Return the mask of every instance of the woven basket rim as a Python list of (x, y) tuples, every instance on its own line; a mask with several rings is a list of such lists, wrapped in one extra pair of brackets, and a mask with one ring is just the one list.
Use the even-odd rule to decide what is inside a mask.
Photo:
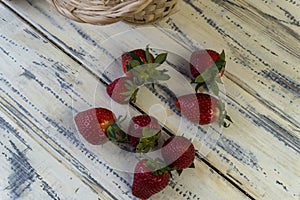
[[(145, 23), (159, 19), (171, 13), (171, 11), (178, 0), (97, 0), (46, 0), (55, 7), (58, 12), (67, 17), (75, 21), (84, 23), (97, 24), (103, 24), (101, 25), (109, 24), (123, 20), (134, 23)], [(163, 7), (168, 6), (167, 9)]]

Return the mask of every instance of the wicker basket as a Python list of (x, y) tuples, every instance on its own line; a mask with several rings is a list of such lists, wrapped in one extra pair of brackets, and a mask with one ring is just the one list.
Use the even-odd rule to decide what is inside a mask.
[(151, 23), (161, 19), (171, 14), (178, 0), (46, 0), (54, 5), (57, 10), (63, 15), (73, 20), (84, 23), (95, 24), (102, 25), (109, 24), (123, 20), (129, 22), (138, 24), (142, 24)]

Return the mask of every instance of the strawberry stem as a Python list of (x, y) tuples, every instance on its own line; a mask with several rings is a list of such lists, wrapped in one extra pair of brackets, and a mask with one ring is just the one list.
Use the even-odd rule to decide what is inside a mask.
[[(217, 105), (218, 103), (219, 110), (220, 112), (218, 120), (219, 121), (219, 125), (224, 127), (227, 128), (231, 125), (229, 124), (234, 122), (232, 121), (230, 116), (226, 114), (228, 113), (227, 112), (225, 108), (225, 104), (220, 100), (218, 100)], [(225, 120), (229, 121), (229, 123), (225, 121)]]

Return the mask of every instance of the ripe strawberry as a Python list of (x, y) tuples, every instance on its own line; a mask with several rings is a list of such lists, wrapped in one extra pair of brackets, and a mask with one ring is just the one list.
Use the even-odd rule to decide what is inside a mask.
[[(146, 55), (146, 51), (142, 49), (136, 49), (129, 52), (126, 52), (122, 54), (122, 63), (123, 71), (126, 73), (130, 71), (130, 70), (134, 68), (133, 64), (132, 66), (132, 61), (137, 61), (141, 64), (145, 64), (150, 62), (148, 61), (147, 60)], [(154, 57), (150, 52), (149, 55), (151, 59), (151, 63), (155, 62), (154, 61)]]
[(106, 91), (109, 96), (115, 101), (118, 103), (123, 104), (125, 104), (129, 102), (130, 101), (135, 101), (137, 92), (138, 91), (138, 87), (132, 82), (130, 78), (126, 77), (120, 77), (116, 79), (106, 87)]
[[(220, 54), (213, 50), (208, 49), (206, 50), (198, 50), (193, 52), (190, 58), (190, 65), (191, 75), (195, 78), (206, 71), (207, 69), (211, 68), (211, 67), (216, 69), (212, 70), (210, 75), (215, 76), (218, 74), (220, 77), (224, 74), (225, 70), (225, 63), (226, 65), (225, 58), (225, 53), (223, 50), (221, 54)], [(213, 74), (216, 73), (218, 73), (217, 74)]]
[(170, 172), (166, 170), (160, 169), (156, 169), (155, 165), (152, 164), (152, 160), (143, 159), (137, 163), (136, 168), (135, 166), (134, 177), (132, 187), (132, 194), (137, 197), (141, 199), (147, 199), (149, 198), (153, 195), (161, 191), (168, 185), (170, 178)]
[(91, 144), (96, 145), (102, 144), (108, 139), (118, 142), (123, 142), (127, 141), (127, 135), (117, 126), (114, 113), (106, 108), (97, 107), (99, 108), (94, 108), (90, 109), (80, 112), (75, 116), (74, 120), (78, 130), (85, 140)]
[(224, 103), (212, 96), (208, 94), (201, 93), (197, 93), (195, 94), (191, 94), (185, 95), (178, 97), (175, 101), (175, 105), (177, 108), (181, 113), (183, 115), (188, 119), (195, 123), (197, 123), (201, 125), (206, 124), (212, 123), (213, 122), (218, 121), (220, 125), (224, 125), (222, 126), (227, 127), (230, 125), (225, 122), (225, 118), (227, 121), (232, 122), (225, 109)]
[(221, 54), (220, 54), (213, 50), (198, 50), (193, 52), (190, 58), (190, 68), (191, 74), (193, 78), (192, 83), (196, 83), (195, 91), (197, 92), (199, 89), (204, 90), (204, 89), (208, 90), (208, 89), (212, 91), (215, 95), (219, 95), (219, 88), (217, 82), (222, 83), (220, 79), (220, 77), (224, 75), (226, 62), (225, 59), (225, 53), (223, 50)]
[(161, 148), (163, 158), (168, 165), (169, 167), (174, 168), (177, 170), (181, 170), (190, 167), (193, 163), (195, 156), (195, 150), (194, 146), (191, 142), (191, 141), (186, 138), (182, 136), (173, 136), (164, 142), (162, 150)]
[(154, 57), (149, 51), (149, 47), (147, 46), (145, 50), (139, 49), (138, 49), (122, 54), (122, 64), (123, 70), (126, 74), (126, 76), (131, 78), (135, 78), (134, 82), (138, 85), (141, 85), (146, 82), (150, 83), (157, 80), (167, 80), (171, 77), (165, 74), (166, 70), (157, 70), (156, 68), (160, 66), (166, 59), (167, 57), (167, 53), (162, 53), (158, 55), (154, 58)]
[(142, 152), (146, 153), (147, 152), (153, 147), (157, 146), (158, 140), (160, 137), (161, 126), (160, 125), (156, 118), (153, 117), (148, 115), (137, 115), (139, 116), (134, 116), (130, 121), (128, 132), (129, 141), (132, 146), (135, 147), (137, 152)]

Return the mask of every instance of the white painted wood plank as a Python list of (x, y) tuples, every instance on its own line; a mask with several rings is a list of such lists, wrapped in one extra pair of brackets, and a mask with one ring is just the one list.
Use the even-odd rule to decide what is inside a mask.
[[(209, 1), (207, 7), (217, 10), (207, 16), (203, 14), (205, 6), (203, 3), (197, 4), (187, 4), (181, 1), (183, 11), (173, 16), (164, 23), (161, 23), (157, 26), (168, 28), (177, 32), (176, 39), (185, 43), (191, 48), (203, 47), (223, 49), (226, 47), (228, 60), (228, 77), (259, 99), (268, 106), (299, 127), (297, 117), (299, 114), (298, 108), (299, 102), (299, 93), (297, 83), (299, 79), (296, 64), (299, 58), (295, 57), (297, 51), (290, 54), (278, 47), (278, 43), (270, 43), (270, 40), (264, 40), (264, 37), (268, 37), (265, 33), (260, 35), (260, 31), (264, 31), (247, 21), (246, 15), (245, 23), (242, 22), (243, 19), (235, 12), (241, 12), (238, 8), (242, 9), (244, 5), (230, 7), (230, 5), (224, 4), (219, 5)], [(103, 42), (110, 36), (117, 34), (121, 34), (127, 31), (135, 31), (134, 27), (121, 23), (105, 26), (94, 26), (83, 24), (74, 23), (71, 21), (65, 20), (53, 10), (47, 12), (44, 2), (28, 2), (32, 4), (29, 6), (24, 1), (17, 5), (19, 9), (18, 11), (26, 16), (26, 10), (30, 10), (29, 14), (45, 16), (38, 18), (27, 18), (34, 24), (42, 30), (46, 34), (69, 52), (75, 56), (82, 62), (88, 65), (93, 70), (100, 75), (102, 70), (105, 66), (98, 66), (103, 60), (112, 57), (103, 48)], [(144, 34), (134, 36), (135, 38), (126, 40), (120, 50), (121, 51), (125, 50), (127, 46), (134, 46), (131, 41), (132, 40), (138, 43), (141, 47), (148, 42), (142, 40), (143, 37), (153, 40), (153, 38)], [(197, 7), (201, 8), (201, 21), (196, 17), (188, 21), (191, 23), (184, 23), (192, 12), (197, 17)], [(220, 20), (219, 24), (223, 27), (213, 27), (217, 25), (206, 22), (212, 17), (216, 17), (216, 23)], [(286, 4), (286, 10), (294, 11), (296, 5), (291, 4)], [(266, 70), (273, 71), (274, 77), (260, 77), (266, 74)], [(222, 6), (228, 9), (223, 16), (217, 13)], [(280, 7), (276, 4), (266, 4), (271, 10), (275, 8), (269, 6)], [(235, 39), (225, 32), (240, 35)], [(196, 28), (200, 26), (206, 27), (204, 32)], [(278, 63), (286, 63), (287, 67), (282, 68)], [(265, 98), (271, 98), (278, 99), (275, 103)], [(241, 24), (246, 27), (243, 29), (237, 29)], [(287, 37), (293, 37), (293, 34), (286, 33)], [(192, 43), (191, 38), (199, 43), (197, 44)], [(295, 41), (287, 38), (284, 42)], [(253, 14), (257, 18), (262, 18), (262, 16)], [(106, 57), (99, 57), (105, 52)], [(264, 59), (262, 56), (272, 54)], [(261, 24), (268, 23), (265, 19)], [(56, 40), (59, 38), (65, 38), (62, 40)], [(277, 55), (279, 59), (273, 59)], [(228, 21), (223, 22), (225, 17)], [(274, 83), (277, 81), (281, 81), (281, 83)], [(69, 34), (65, 34), (66, 29)], [(267, 61), (272, 63), (268, 65)]]
[[(236, 1), (236, 3), (212, 1), (201, 2), (197, 1), (179, 1), (181, 10), (174, 15), (157, 25), (177, 32), (176, 39), (187, 44), (191, 49), (203, 47), (219, 50), (226, 49), (228, 60), (228, 76), (250, 92), (249, 88), (255, 91), (254, 95), (288, 120), (300, 127), (298, 118), (299, 114), (299, 74), (297, 66), (299, 59), (299, 47), (298, 42), (299, 28), (297, 28), (298, 7), (297, 3), (277, 1), (273, 3), (268, 2)], [(121, 22), (107, 26), (95, 26), (73, 22), (66, 20), (53, 9), (49, 10), (45, 2), (28, 1), (31, 5), (24, 1), (14, 3), (20, 13), (25, 16), (42, 31), (64, 48), (95, 70), (100, 67), (101, 59), (98, 55), (104, 52), (101, 43), (112, 35), (132, 30), (136, 27), (125, 24)], [(135, 40), (141, 42), (140, 46), (153, 38), (146, 34), (139, 37), (135, 35)], [(40, 14), (39, 18), (29, 17)], [(277, 99), (276, 104), (271, 99)], [(123, 45), (128, 44), (126, 39)], [(284, 10), (290, 12), (289, 16)], [(26, 10), (30, 10), (27, 15)], [(197, 40), (197, 44), (192, 42)]]
[[(178, 15), (174, 15), (164, 23), (159, 24), (160, 27), (173, 29), (179, 31), (184, 42), (189, 42), (188, 37), (198, 41), (200, 45), (209, 48), (216, 48), (220, 51), (225, 48), (227, 55), (227, 77), (231, 79), (287, 120), (299, 128), (300, 105), (299, 98), (300, 94), (299, 85), (300, 80), (298, 63), (300, 59), (299, 38), (300, 30), (296, 23), (287, 21), (287, 14), (283, 10), (291, 12), (289, 17), (299, 21), (299, 4), (290, 2), (276, 1), (237, 1), (233, 2), (225, 1), (181, 1), (182, 12)], [(188, 20), (190, 23), (183, 23)]]
[[(264, 47), (268, 47), (277, 54), (281, 54), (280, 58), (285, 58), (286, 52), (281, 50), (276, 42), (268, 44), (269, 40), (264, 40), (265, 36), (253, 27), (240, 22), (246, 19), (235, 16), (239, 6), (224, 4), (218, 5), (212, 2), (198, 2), (194, 4), (183, 5), (181, 15), (174, 15), (164, 23), (160, 23), (159, 26), (170, 28), (183, 33), (175, 39), (182, 38), (188, 45), (193, 46), (189, 42), (188, 37), (195, 38), (203, 46), (209, 47), (216, 46), (230, 50), (228, 73), (227, 77), (237, 83), (239, 87), (229, 81), (226, 86), (227, 94), (237, 101), (237, 105), (233, 104), (232, 112), (239, 116), (235, 124), (242, 126), (228, 132), (219, 144), (208, 159), (224, 172), (230, 171), (235, 173), (228, 175), (245, 188), (256, 197), (268, 199), (276, 189), (275, 196), (282, 195), (288, 198), (297, 198), (299, 193), (297, 184), (293, 184), (298, 176), (298, 171), (293, 171), (294, 175), (288, 175), (290, 183), (279, 181), (289, 174), (291, 166), (285, 167), (287, 157), (282, 155), (282, 160), (278, 162), (276, 151), (281, 152), (282, 148), (287, 155), (294, 155), (293, 164), (298, 167), (298, 153), (290, 153), (294, 150), (298, 152), (299, 130), (297, 126), (298, 118), (298, 99), (293, 96), (295, 91), (290, 92), (276, 83), (274, 91), (266, 86), (267, 90), (272, 90), (265, 95), (257, 96), (256, 92), (264, 91), (260, 94), (265, 94), (265, 90), (253, 78), (257, 77), (256, 72), (243, 66), (247, 67), (252, 61), (257, 62), (260, 70), (264, 70), (264, 64), (258, 54), (271, 63), (275, 62), (272, 56), (264, 56), (272, 53)], [(72, 42), (65, 46), (67, 50), (78, 49), (91, 49), (93, 43), (90, 41), (103, 41), (103, 34), (99, 30), (106, 32), (120, 32), (133, 29), (121, 23), (107, 27), (98, 27), (86, 25), (79, 25), (74, 28), (74, 23), (64, 20), (59, 16), (53, 16), (75, 34), (79, 31), (80, 36), (75, 44)], [(97, 48), (90, 52), (86, 52), (89, 56), (78, 58), (90, 66), (92, 70), (97, 71), (100, 63), (94, 56)], [(287, 70), (283, 72), (295, 82), (288, 86), (292, 88), (297, 81), (297, 73)], [(223, 6), (234, 14), (221, 15), (217, 12), (211, 12), (211, 9), (216, 10), (223, 9)], [(297, 63), (297, 57), (288, 54), (290, 70)], [(54, 35), (65, 40), (65, 32), (56, 29), (49, 36)], [(275, 170), (270, 168), (268, 151), (272, 151), (274, 160), (272, 164), (278, 166)], [(44, 25), (48, 30), (47, 18), (43, 18), (46, 23), (39, 19), (34, 21), (40, 26)], [(192, 12), (195, 17), (190, 23), (184, 23)], [(266, 103), (265, 98), (272, 98), (279, 101)], [(194, 12), (198, 7), (204, 10), (205, 14)], [(137, 31), (135, 40), (141, 41), (141, 34)], [(256, 160), (262, 161), (262, 165), (255, 169)], [(232, 35), (223, 35), (223, 29), (237, 37), (229, 37)], [(287, 191), (281, 185), (288, 185), (294, 189)], [(274, 108), (275, 112), (269, 110), (275, 102), (279, 109)], [(294, 5), (286, 4), (289, 10), (295, 10)], [(256, 97), (255, 98), (239, 88), (240, 86)], [(295, 104), (289, 104), (289, 99), (292, 95)], [(270, 86), (275, 82), (263, 79), (263, 82), (267, 82)], [(199, 19), (205, 29), (199, 29)], [(290, 113), (294, 116), (294, 120), (290, 121), (289, 117)], [(257, 141), (262, 141), (263, 145), (257, 147)], [(246, 27), (243, 29), (236, 29), (241, 24)], [(284, 100), (276, 97), (282, 95), (284, 91)], [(261, 172), (259, 168), (265, 168), (266, 172)], [(216, 19), (216, 26), (210, 19)], [(281, 117), (288, 118), (289, 121), (282, 120)], [(268, 185), (265, 190), (256, 188), (265, 188), (266, 182)], [(278, 65), (274, 65), (275, 69), (280, 69)], [(291, 112), (285, 112), (287, 108), (293, 111)], [(83, 42), (85, 38), (89, 38), (87, 42)], [(243, 112), (247, 108), (251, 112)], [(260, 136), (252, 134), (259, 132)], [(278, 4), (270, 4), (269, 6), (275, 6)], [(253, 40), (249, 40), (249, 33)], [(264, 173), (272, 175), (266, 177)], [(42, 3), (36, 5), (43, 7)], [(273, 145), (278, 148), (273, 150)], [(280, 171), (279, 176), (275, 171)], [(224, 22), (224, 16), (228, 21)], [(190, 30), (186, 34), (184, 30)], [(63, 44), (59, 40), (57, 44)], [(245, 133), (249, 137), (243, 137)], [(242, 117), (248, 120), (243, 121)], [(98, 56), (102, 50), (98, 51)], [(238, 133), (233, 135), (231, 132)], [(92, 39), (91, 35), (96, 37)], [(279, 186), (281, 190), (277, 190)]]
[[(105, 155), (98, 155), (86, 149), (77, 137), (73, 117), (73, 113), (80, 109), (97, 105), (108, 106), (108, 97), (103, 95), (104, 86), (98, 82), (98, 78), (91, 74), (43, 38), (8, 11), (1, 7), (3, 15), (5, 30), (9, 30), (13, 27), (23, 26), (16, 34), (10, 35), (8, 31), (3, 31), (0, 38), (2, 63), (1, 68), (1, 103), (3, 107), (16, 122), (31, 129), (31, 137), (38, 143), (45, 144), (44, 148), (48, 151), (68, 169), (73, 169), (74, 174), (88, 185), (97, 193), (102, 191), (101, 185), (117, 199), (131, 199), (130, 186), (133, 175), (116, 170), (105, 162)], [(185, 171), (184, 178), (174, 179), (163, 193), (156, 195), (153, 199), (160, 199), (168, 197), (174, 199), (195, 199), (210, 196), (215, 199), (239, 199), (246, 199), (245, 195), (239, 191), (208, 167), (197, 160), (197, 168), (193, 171)], [(102, 97), (97, 99), (89, 93), (96, 86), (100, 88), (100, 93)], [(200, 185), (200, 188), (190, 186), (192, 185)], [(10, 68), (4, 68), (9, 64)], [(190, 179), (195, 180), (190, 183)], [(216, 186), (221, 186), (221, 190)]]
[(1, 100), (0, 111), (0, 133), (1, 140), (0, 144), (1, 160), (0, 166), (1, 170), (0, 197), (2, 200), (9, 199), (89, 199), (97, 199), (105, 196), (95, 192), (90, 188), (68, 167), (64, 166), (60, 160), (52, 155), (46, 150), (50, 147), (43, 147), (44, 143), (42, 145), (38, 143), (31, 137), (32, 131), (25, 127), (20, 122), (17, 125), (14, 120), (10, 119), (8, 113), (4, 113), (2, 109), (3, 103)]

